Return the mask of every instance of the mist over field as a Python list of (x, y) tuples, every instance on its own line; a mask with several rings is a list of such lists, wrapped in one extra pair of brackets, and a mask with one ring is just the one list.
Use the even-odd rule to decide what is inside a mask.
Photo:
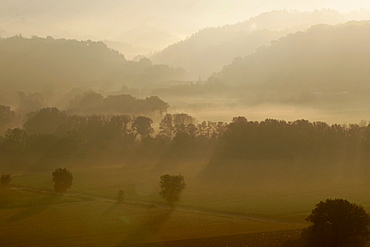
[(13, 246), (278, 246), (286, 247), (321, 246), (368, 246), (370, 216), (365, 212), (370, 209), (368, 194), (370, 187), (370, 10), (369, 1), (241, 1), (237, 0), (161, 1), (90, 1), (0, 0), (0, 229), (0, 245)]

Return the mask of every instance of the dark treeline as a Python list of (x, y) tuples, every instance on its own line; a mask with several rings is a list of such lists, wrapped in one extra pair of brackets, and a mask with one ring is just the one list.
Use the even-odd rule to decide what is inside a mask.
[(306, 120), (298, 120), (291, 122), (287, 122), (282, 120), (268, 119), (260, 122), (254, 121), (249, 121), (243, 117), (236, 117), (228, 127), (219, 144), (214, 158), (239, 159), (300, 159), (331, 158), (339, 159), (368, 158), (370, 153), (370, 125), (366, 123), (345, 125), (334, 124), (330, 125), (324, 122), (310, 122)]
[(146, 161), (150, 163), (174, 158), (179, 159), (197, 158), (204, 155), (215, 140), (220, 134), (225, 124), (221, 123), (205, 122), (196, 125), (195, 119), (187, 114), (167, 114), (160, 123), (160, 132), (154, 135), (153, 122), (150, 118), (143, 116), (117, 115), (72, 115), (54, 108), (44, 108), (28, 114), (21, 128), (14, 128), (6, 130), (4, 135), (0, 139), (0, 161), (4, 167), (19, 169), (32, 166), (33, 169), (41, 169), (58, 164), (78, 162), (82, 164), (99, 165), (109, 164), (113, 162)]
[[(269, 160), (340, 159), (368, 159), (370, 152), (370, 125), (366, 123), (360, 124), (340, 125), (336, 124), (330, 125), (323, 122), (310, 122), (306, 120), (299, 120), (291, 122), (269, 119), (260, 122), (250, 121), (243, 117), (235, 117), (230, 124), (219, 122), (207, 122), (197, 123), (196, 119), (186, 113), (176, 114), (166, 114), (159, 123), (159, 129), (155, 131), (153, 127), (153, 122), (150, 118), (143, 116), (117, 115), (73, 115), (55, 108), (45, 108), (29, 113), (21, 128), (8, 129), (0, 139), (0, 161), (5, 167), (17, 169), (30, 166), (42, 168), (47, 166), (69, 162), (90, 165), (107, 165), (113, 162), (150, 164), (154, 165), (173, 164), (196, 161), (205, 163), (220, 161), (241, 160)], [(8, 115), (13, 115), (4, 107), (4, 118)]]
[(81, 94), (75, 96), (75, 98), (71, 100), (67, 110), (69, 113), (80, 114), (127, 114), (140, 115), (153, 114), (154, 112), (158, 112), (162, 114), (167, 111), (169, 105), (158, 97), (154, 96), (148, 97), (144, 99), (139, 99), (127, 94), (114, 95), (110, 95), (106, 97), (98, 93), (90, 91), (92, 92), (85, 92)]
[[(161, 117), (167, 110), (169, 105), (157, 96), (152, 96), (141, 99), (128, 94), (119, 94), (109, 95), (105, 97), (101, 94), (90, 90), (88, 91), (78, 88), (74, 88), (61, 98), (57, 108), (65, 110), (69, 114), (87, 115), (94, 114), (130, 115), (141, 115), (151, 117)], [(41, 109), (46, 107), (45, 97), (48, 97), (43, 93), (38, 92), (30, 93), (18, 92), (18, 106), (13, 109), (9, 106), (4, 105), (0, 105), (0, 133), (14, 126), (20, 126), (22, 121), (28, 115), (36, 114), (39, 115), (48, 114), (47, 111)]]

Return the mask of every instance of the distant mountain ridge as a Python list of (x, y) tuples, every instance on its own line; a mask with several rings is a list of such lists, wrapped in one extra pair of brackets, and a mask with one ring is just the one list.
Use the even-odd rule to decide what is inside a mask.
[(287, 35), (287, 34), (305, 30), (313, 25), (324, 23), (325, 24), (339, 24), (351, 20), (356, 20), (363, 19), (364, 16), (370, 16), (369, 12), (359, 13), (354, 13), (345, 15), (333, 10), (319, 10), (312, 12), (305, 12), (281, 10), (277, 10), (271, 12), (263, 13), (257, 16), (236, 24), (204, 29), (194, 34), (185, 40), (178, 42), (155, 54), (150, 58), (156, 63), (161, 63), (185, 68), (193, 80), (197, 79), (200, 76), (205, 79), (214, 72), (222, 69), (223, 65), (229, 63), (236, 57), (243, 57), (254, 52), (258, 47), (269, 45), (271, 41), (276, 40)]
[(308, 101), (326, 97), (355, 100), (362, 95), (370, 92), (370, 21), (362, 21), (358, 22), (354, 21), (333, 26), (327, 25), (316, 25), (304, 32), (297, 32), (280, 39), (269, 46), (259, 49), (254, 53), (242, 59), (236, 60), (211, 77), (209, 81), (216, 81), (233, 87), (242, 88), (246, 91), (251, 92), (261, 100), (283, 100), (294, 99), (298, 101)]

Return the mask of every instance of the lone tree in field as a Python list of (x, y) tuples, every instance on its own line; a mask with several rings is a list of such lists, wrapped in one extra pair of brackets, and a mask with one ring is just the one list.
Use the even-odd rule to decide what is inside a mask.
[(169, 204), (173, 209), (174, 202), (175, 202), (179, 201), (182, 192), (185, 188), (186, 186), (183, 175), (171, 175), (165, 174), (167, 175), (162, 175), (160, 178), (160, 187), (161, 189), (159, 193)]
[(313, 223), (313, 225), (306, 229), (305, 234), (308, 240), (310, 246), (341, 247), (354, 247), (365, 246), (370, 234), (368, 227), (370, 223), (370, 218), (362, 206), (349, 202), (343, 199), (328, 199), (324, 202), (322, 201), (318, 203), (307, 218), (306, 220)]
[(7, 175), (3, 174), (0, 179), (1, 183), (2, 186), (7, 187), (11, 181), (12, 179), (10, 175), (8, 173)]
[(54, 184), (54, 188), (57, 193), (62, 193), (64, 192), (71, 187), (73, 179), (73, 176), (71, 172), (65, 168), (59, 168), (55, 170), (54, 170), (52, 174)]

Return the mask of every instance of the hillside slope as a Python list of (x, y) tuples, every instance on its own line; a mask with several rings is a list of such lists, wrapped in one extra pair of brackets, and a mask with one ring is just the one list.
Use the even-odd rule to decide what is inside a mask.
[(6, 89), (12, 90), (33, 91), (47, 89), (57, 91), (65, 91), (69, 90), (73, 87), (83, 87), (93, 89), (110, 91), (111, 90), (118, 90), (124, 85), (129, 87), (140, 88), (146, 87), (162, 81), (181, 79), (185, 73), (183, 69), (174, 69), (164, 65), (153, 65), (150, 60), (144, 59), (138, 62), (130, 61), (126, 60), (124, 56), (109, 48), (103, 42), (83, 41), (34, 37), (29, 39), (17, 36), (0, 40), (0, 87)]
[(355, 13), (351, 15), (345, 15), (332, 10), (323, 10), (311, 12), (305, 12), (281, 10), (265, 13), (236, 24), (204, 29), (193, 35), (185, 40), (172, 45), (151, 57), (154, 62), (159, 63), (167, 64), (171, 66), (177, 66), (185, 68), (190, 74), (192, 80), (197, 80), (199, 75), (205, 80), (214, 72), (222, 69), (223, 65), (229, 63), (236, 57), (243, 57), (255, 51), (258, 47), (268, 45), (273, 40), (279, 39), (287, 34), (305, 30), (313, 25), (324, 23), (327, 24), (337, 24), (352, 20), (360, 19), (364, 16), (359, 13)]
[(242, 59), (236, 60), (218, 73), (214, 74), (210, 81), (216, 81), (233, 87), (242, 88), (259, 101), (268, 100), (276, 100), (304, 102), (323, 98), (340, 100), (347, 99), (357, 100), (362, 96), (366, 96), (370, 89), (370, 21), (350, 22), (336, 26), (322, 25), (315, 26), (304, 32), (295, 33), (283, 38), (269, 46), (260, 49), (256, 52)]

